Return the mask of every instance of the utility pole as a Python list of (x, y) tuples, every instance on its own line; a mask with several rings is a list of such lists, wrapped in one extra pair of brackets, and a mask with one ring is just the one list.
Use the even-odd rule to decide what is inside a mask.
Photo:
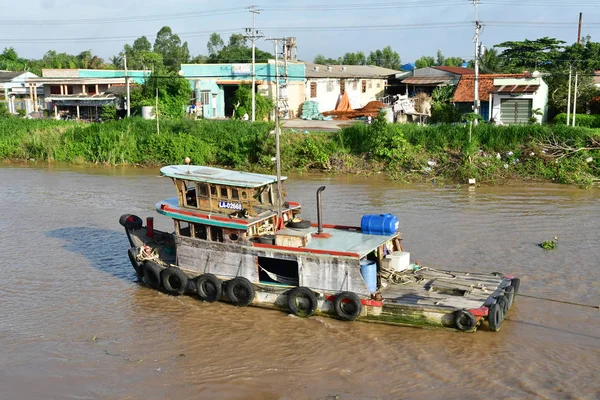
[(251, 14), (252, 12), (252, 28), (246, 28), (246, 37), (251, 39), (252, 43), (252, 112), (251, 119), (254, 123), (256, 116), (256, 100), (255, 87), (256, 83), (255, 62), (255, 40), (264, 36), (255, 30), (255, 17), (263, 10), (257, 9), (254, 5), (247, 8)]
[(571, 90), (572, 70), (572, 62), (570, 62), (569, 65), (569, 69), (568, 90), (568, 94), (567, 115), (567, 120), (566, 125), (569, 126), (570, 124), (570, 120), (571, 100)]
[[(479, 47), (480, 24), (478, 18), (478, 0), (472, 0), (475, 8), (475, 35), (474, 39), (475, 45), (474, 73), (474, 103), (473, 110), (475, 114), (480, 114), (479, 86)], [(477, 119), (473, 122), (477, 125)]]
[(270, 38), (269, 40), (273, 41), (274, 45), (275, 63), (274, 62), (275, 70), (275, 128), (276, 150), (277, 185), (278, 195), (277, 199), (278, 205), (278, 221), (282, 218), (282, 214), (281, 210), (282, 206), (281, 201), (282, 190), (281, 181), (281, 171), (280, 148), (280, 140), (279, 117), (279, 82), (278, 47), (279, 41), (285, 41), (285, 38)]
[(580, 44), (581, 42), (581, 36), (582, 18), (582, 12), (580, 12), (579, 16), (578, 33), (578, 38), (577, 43)]
[(574, 97), (573, 102), (573, 113), (572, 124), (573, 128), (575, 126), (576, 116), (576, 105), (577, 101), (578, 77), (578, 72), (576, 72), (575, 77)]
[(130, 108), (130, 90), (128, 73), (127, 66), (127, 60), (126, 53), (124, 53), (123, 57), (125, 74), (126, 90), (126, 99), (127, 117), (131, 117)]

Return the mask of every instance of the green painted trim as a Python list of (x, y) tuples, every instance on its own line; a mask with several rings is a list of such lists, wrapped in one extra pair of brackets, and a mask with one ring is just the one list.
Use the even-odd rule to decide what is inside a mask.
[(226, 228), (247, 230), (248, 226), (247, 225), (227, 223), (211, 219), (200, 218), (168, 212), (157, 208), (156, 210), (159, 214), (167, 216), (174, 219), (181, 220), (194, 223), (200, 223), (213, 226), (225, 227)]

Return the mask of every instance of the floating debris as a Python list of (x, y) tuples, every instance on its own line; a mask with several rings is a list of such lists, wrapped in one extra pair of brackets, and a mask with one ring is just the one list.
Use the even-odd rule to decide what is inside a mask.
[(541, 247), (547, 250), (551, 250), (556, 248), (557, 246), (557, 242), (558, 238), (554, 236), (554, 240), (548, 240), (541, 243), (540, 242), (540, 247)]

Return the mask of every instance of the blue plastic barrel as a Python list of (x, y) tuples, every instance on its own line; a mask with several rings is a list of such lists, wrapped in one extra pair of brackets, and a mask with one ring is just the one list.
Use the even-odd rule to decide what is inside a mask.
[(370, 292), (372, 293), (376, 292), (377, 288), (377, 270), (375, 261), (365, 260), (361, 260), (361, 274), (365, 281)]
[(395, 234), (397, 232), (399, 223), (398, 218), (392, 214), (380, 214), (376, 215), (373, 214), (369, 215), (364, 215), (361, 220), (361, 229), (363, 234), (385, 235), (387, 236)]

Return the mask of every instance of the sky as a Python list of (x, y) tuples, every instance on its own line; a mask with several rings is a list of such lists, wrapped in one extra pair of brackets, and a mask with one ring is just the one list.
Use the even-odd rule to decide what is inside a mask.
[[(467, 0), (371, 0), (298, 0), (293, 2), (285, 0), (222, 0), (218, 1), (196, 0), (104, 0), (100, 1), (40, 0), (0, 0), (1, 17), (0, 48), (14, 47), (22, 58), (41, 58), (48, 49), (75, 54), (88, 49), (106, 60), (121, 51), (125, 43), (131, 43), (139, 36), (146, 35), (152, 43), (157, 31), (166, 24), (188, 44), (192, 55), (207, 54), (206, 43), (211, 32), (219, 32), (226, 42), (231, 33), (241, 33), (252, 24), (251, 13), (244, 8), (253, 5), (261, 11), (256, 17), (256, 27), (267, 37), (293, 36), (297, 38), (299, 60), (312, 61), (319, 52), (327, 57), (337, 58), (347, 52), (362, 51), (366, 53), (389, 45), (400, 54), (402, 63), (412, 62), (424, 55), (435, 56), (439, 48), (446, 57), (473, 58), (475, 6)], [(595, 0), (544, 0), (481, 0), (477, 8), (483, 28), (480, 41), (488, 48), (504, 41), (531, 39), (548, 36), (564, 40), (569, 44), (576, 42), (579, 13), (583, 13), (582, 36), (590, 35), (593, 41), (600, 41), (600, 8)], [(260, 38), (256, 45), (263, 50), (273, 52), (272, 43)]]

